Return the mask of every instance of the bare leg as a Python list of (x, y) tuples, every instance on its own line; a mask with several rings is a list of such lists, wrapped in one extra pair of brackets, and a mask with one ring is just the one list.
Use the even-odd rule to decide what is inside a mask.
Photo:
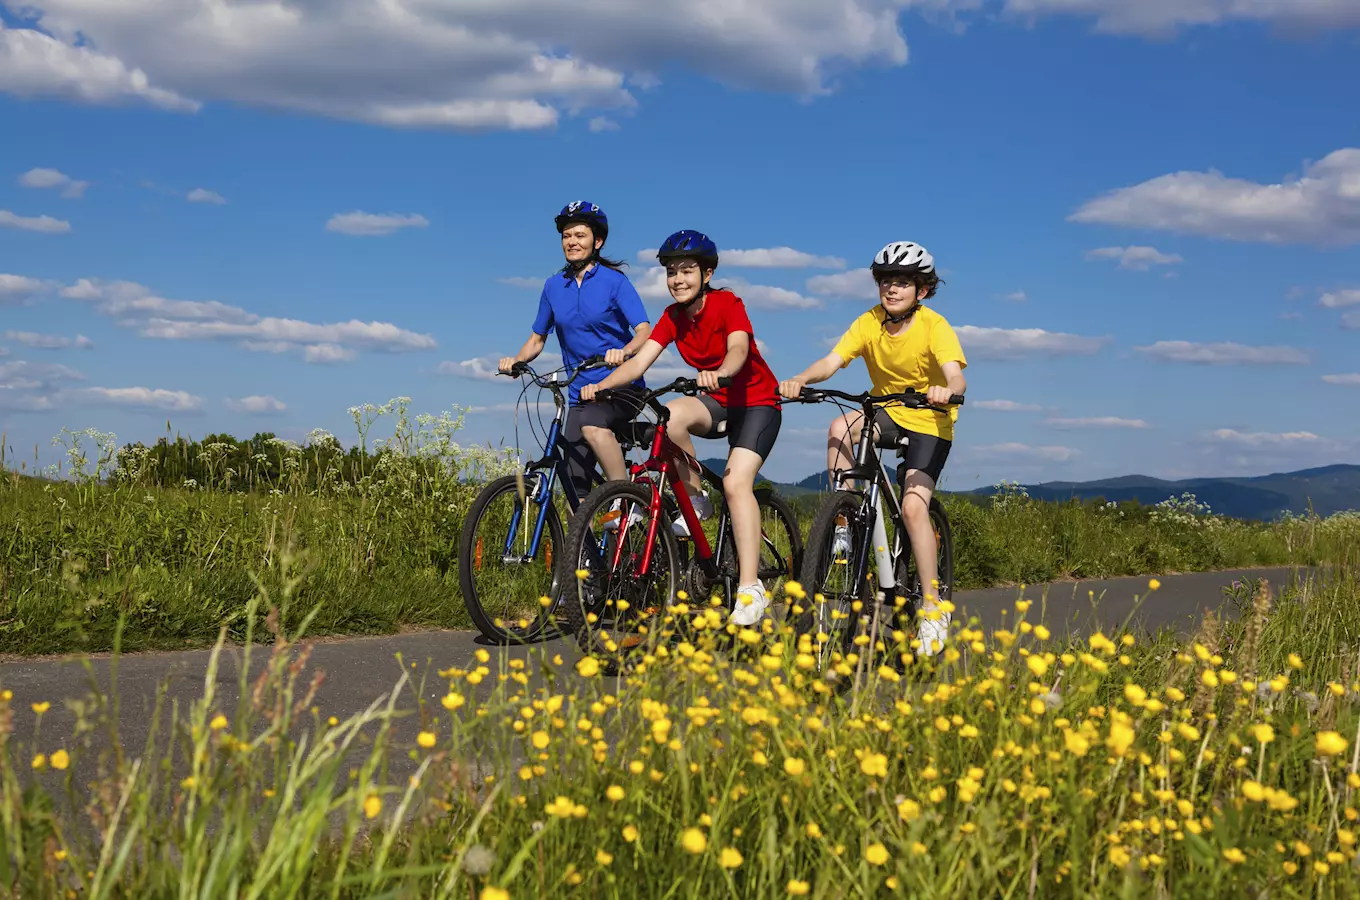
[(617, 437), (611, 429), (594, 426), (585, 426), (581, 428), (584, 439), (590, 446), (603, 470), (606, 480), (626, 481), (628, 476), (625, 459)]
[[(707, 408), (699, 399), (692, 397), (679, 397), (667, 404), (670, 414), (668, 436), (679, 448), (691, 456), (696, 456), (691, 436), (694, 433), (707, 433), (712, 427), (712, 417)], [(678, 474), (692, 495), (702, 491), (702, 483), (699, 470), (691, 468), (683, 458), (677, 461)]]
[(938, 598), (938, 567), (937, 562), (938, 546), (934, 530), (929, 517), (929, 507), (935, 484), (929, 476), (918, 470), (908, 470), (903, 501), (903, 516), (920, 579), (923, 593), (922, 611), (934, 609)]
[(763, 461), (759, 454), (745, 448), (738, 447), (731, 450), (723, 480), (725, 498), (729, 512), (738, 556), (738, 586), (750, 585), (758, 582), (761, 544), (761, 528), (759, 507), (753, 492), (754, 482)]

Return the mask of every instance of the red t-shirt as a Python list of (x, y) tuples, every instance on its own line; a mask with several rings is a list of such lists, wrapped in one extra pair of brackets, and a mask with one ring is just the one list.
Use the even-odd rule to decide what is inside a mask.
[(678, 304), (668, 306), (648, 338), (664, 348), (673, 342), (685, 363), (700, 371), (711, 371), (720, 367), (727, 354), (727, 338), (732, 333), (743, 332), (750, 336), (749, 354), (741, 369), (734, 375), (730, 387), (715, 390), (710, 394), (719, 404), (728, 409), (756, 406), (780, 406), (777, 380), (760, 353), (742, 300), (728, 290), (716, 290), (708, 292), (699, 315), (693, 318)]

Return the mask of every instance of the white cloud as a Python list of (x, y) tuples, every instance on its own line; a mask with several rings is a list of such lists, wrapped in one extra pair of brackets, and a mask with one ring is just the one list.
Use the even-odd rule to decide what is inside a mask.
[(598, 116), (590, 119), (588, 123), (588, 129), (594, 133), (610, 132), (620, 130), (620, 125), (615, 121), (605, 116)]
[(77, 47), (73, 28), (65, 40), (35, 29), (7, 27), (0, 19), (0, 89), (22, 98), (55, 97), (78, 102), (109, 105), (135, 100), (161, 109), (180, 112), (195, 112), (201, 105), (168, 90), (151, 86), (145, 72), (138, 68), (130, 68), (117, 57), (96, 51), (87, 43)]
[(1134, 348), (1139, 352), (1163, 361), (1215, 365), (1299, 365), (1306, 364), (1311, 360), (1308, 351), (1288, 346), (1248, 346), (1232, 342), (1200, 343), (1185, 341), (1159, 341), (1151, 345)]
[(1059, 417), (1044, 419), (1045, 423), (1061, 429), (1090, 428), (1144, 429), (1148, 427), (1147, 423), (1143, 420), (1107, 416), (1105, 417), (1075, 418), (1063, 418)]
[[(460, 361), (442, 361), (436, 368), (437, 374), (454, 376), (484, 381), (497, 382), (503, 381), (508, 384), (515, 384), (516, 380), (498, 374), (498, 363), (503, 355), (488, 355)], [(562, 356), (554, 352), (545, 352), (529, 365), (542, 375), (562, 367)]]
[(1166, 254), (1150, 246), (1121, 246), (1101, 248), (1089, 251), (1084, 255), (1088, 261), (1106, 259), (1117, 260), (1121, 269), (1144, 271), (1155, 265), (1170, 265), (1183, 262), (1183, 258), (1176, 254)]
[(734, 8), (725, 0), (696, 0), (683, 17), (658, 29), (655, 4), (641, 0), (565, 4), (552, 0), (500, 0), (494, 3), (445, 0), (399, 3), (358, 0), (331, 3), (266, 0), (238, 3), (209, 0), (103, 3), (86, 0), (32, 0), (40, 29), (10, 29), (0, 35), (17, 48), (0, 57), (0, 87), (27, 94), (46, 91), (103, 103), (132, 96), (173, 109), (196, 109), (198, 101), (216, 100), (407, 128), (553, 128), (563, 114), (630, 109), (637, 104), (625, 81), (642, 88), (658, 83), (658, 74), (682, 67), (728, 85), (809, 96), (830, 93), (833, 76), (853, 66), (904, 66), (909, 55), (897, 18), (920, 0), (751, 0)]
[(1253, 432), (1243, 432), (1233, 429), (1223, 428), (1212, 432), (1207, 436), (1214, 441), (1251, 446), (1273, 446), (1319, 442), (1323, 440), (1319, 435), (1306, 431), (1279, 433)]
[[(756, 268), (822, 268), (843, 269), (847, 263), (844, 259), (837, 257), (815, 255), (784, 246), (770, 248), (724, 250), (720, 251), (720, 261), (723, 266), (734, 266)], [(655, 258), (655, 251), (651, 251), (651, 257)]]
[[(1351, 0), (1005, 0), (1004, 11), (1012, 16), (1028, 18), (1052, 14), (1080, 16), (1095, 19), (1095, 30), (1103, 33), (1166, 38), (1181, 28), (1224, 24), (1234, 22), (1257, 22), (1295, 29), (1344, 28), (1360, 24), (1360, 7)], [(957, 6), (970, 10), (980, 4), (969, 0), (951, 0)]]
[(1360, 373), (1350, 373), (1348, 374), (1331, 374), (1322, 376), (1322, 380), (1327, 383), (1335, 385), (1354, 386), (1360, 386)]
[(1076, 450), (1062, 446), (1036, 446), (1015, 442), (977, 446), (972, 448), (972, 453), (985, 458), (1008, 458), (1063, 462), (1071, 459), (1078, 454)]
[(47, 285), (41, 280), (24, 276), (0, 273), (0, 304), (21, 302), (31, 295), (46, 289)]
[(1319, 305), (1328, 308), (1339, 308), (1360, 305), (1360, 289), (1342, 289), (1323, 293), (1319, 300)]
[(22, 331), (6, 330), (3, 334), (4, 339), (11, 340), (30, 348), (37, 349), (63, 349), (73, 347), (80, 349), (89, 349), (93, 347), (93, 342), (83, 335), (77, 335), (74, 339), (59, 335), (45, 334)]
[(975, 400), (967, 402), (968, 407), (997, 411), (1014, 412), (1037, 412), (1043, 409), (1042, 405), (1021, 403), (1009, 400), (999, 399), (997, 400)]
[(281, 413), (287, 410), (287, 405), (271, 395), (253, 395), (240, 398), (229, 398), (225, 400), (225, 405), (230, 411), (244, 414), (265, 415)]
[(504, 284), (514, 287), (529, 289), (542, 289), (546, 279), (520, 276), (509, 276), (496, 279), (498, 282)]
[(418, 214), (403, 215), (397, 214), (375, 214), (357, 211), (343, 214), (335, 214), (327, 222), (325, 228), (329, 231), (356, 236), (382, 236), (390, 234), (399, 229), (411, 227), (426, 228), (430, 222), (423, 216)]
[(181, 390), (153, 389), (139, 386), (118, 388), (94, 387), (64, 390), (59, 393), (57, 398), (60, 402), (178, 412), (188, 412), (201, 410), (203, 402), (202, 398)]
[(520, 403), (500, 403), (488, 405), (471, 405), (463, 409), (468, 415), (475, 415), (491, 413), (509, 413), (514, 412), (519, 408)]
[(1000, 300), (1001, 299), (1011, 302), (1023, 303), (1029, 301), (1026, 292), (1022, 290), (1018, 290), (1006, 294), (1000, 295)]
[(1336, 244), (1360, 242), (1360, 148), (1342, 148), (1305, 167), (1303, 175), (1269, 185), (1225, 176), (1219, 171), (1170, 173), (1133, 186), (1114, 190), (1085, 204), (1068, 219), (1072, 221), (1186, 232), (1246, 242)]
[(0, 227), (5, 227), (47, 234), (62, 234), (71, 232), (70, 222), (45, 215), (34, 217), (26, 217), (20, 216), (8, 210), (0, 209)]
[(966, 355), (980, 359), (997, 360), (1018, 359), (1033, 356), (1047, 356), (1093, 355), (1113, 339), (1107, 336), (1088, 337), (1065, 333), (1051, 332), (1039, 328), (1021, 329), (1008, 329), (963, 325), (955, 329)]
[(19, 182), (22, 186), (41, 189), (58, 189), (62, 197), (78, 199), (82, 197), (86, 188), (90, 185), (88, 181), (76, 180), (56, 169), (44, 168), (34, 168), (20, 176)]
[(186, 201), (193, 203), (197, 203), (221, 205), (227, 202), (221, 195), (214, 191), (201, 188), (195, 188), (186, 195)]
[(806, 289), (814, 295), (849, 300), (877, 301), (879, 297), (878, 288), (868, 268), (850, 270), (836, 274), (813, 276), (807, 280)]
[(217, 301), (181, 301), (156, 296), (148, 287), (132, 282), (105, 282), (95, 279), (82, 279), (60, 291), (64, 298), (95, 303), (97, 312), (117, 318), (119, 326), (135, 328), (144, 337), (168, 340), (236, 341), (247, 350), (275, 353), (298, 352), (306, 362), (323, 363), (352, 360), (359, 348), (394, 352), (433, 349), (438, 344), (432, 336), (406, 330), (389, 323), (358, 321), (321, 324), (298, 320), (263, 316)]
[(0, 388), (12, 390), (47, 390), (63, 382), (78, 381), (84, 380), (85, 376), (81, 372), (60, 364), (35, 363), (24, 360), (15, 360), (8, 362), (0, 363)]

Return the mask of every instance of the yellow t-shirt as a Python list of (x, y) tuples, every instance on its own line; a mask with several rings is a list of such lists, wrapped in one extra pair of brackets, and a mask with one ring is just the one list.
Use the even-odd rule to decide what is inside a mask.
[[(833, 352), (843, 359), (842, 369), (859, 356), (864, 358), (876, 394), (898, 393), (912, 390), (924, 392), (929, 385), (947, 386), (947, 380), (942, 370), (943, 363), (954, 361), (966, 368), (967, 362), (956, 334), (944, 317), (925, 306), (919, 307), (909, 327), (895, 335), (889, 334), (881, 325), (886, 314), (880, 305), (857, 318), (835, 346)], [(900, 406), (889, 406), (884, 409), (896, 423), (907, 430), (953, 441), (953, 424), (957, 420), (958, 406), (939, 411), (911, 409)]]

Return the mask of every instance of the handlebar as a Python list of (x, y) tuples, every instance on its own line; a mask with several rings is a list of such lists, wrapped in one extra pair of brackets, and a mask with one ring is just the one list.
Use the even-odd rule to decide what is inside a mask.
[[(689, 378), (678, 378), (669, 384), (649, 391), (639, 398), (644, 403), (651, 403), (661, 396), (670, 393), (679, 393), (691, 396), (708, 390), (699, 386), (697, 379)], [(594, 399), (607, 401), (614, 398), (614, 389), (605, 388), (597, 391)], [(718, 378), (718, 389), (729, 387), (733, 380), (731, 377)]]
[[(509, 372), (497, 372), (497, 376), (520, 377), (527, 374), (541, 387), (549, 386), (544, 383), (545, 375), (540, 375), (526, 362), (516, 362)], [(566, 383), (570, 383), (581, 372), (606, 366), (605, 358), (599, 355), (595, 355), (582, 360), (571, 373), (571, 377), (566, 379)], [(567, 371), (567, 367), (562, 367), (549, 375)]]
[[(783, 398), (784, 402), (817, 403), (824, 402), (830, 399), (839, 399), (865, 407), (875, 407), (899, 403), (911, 408), (939, 410), (944, 408), (928, 402), (924, 393), (913, 391), (882, 395), (874, 395), (867, 392), (853, 394), (832, 389), (821, 389), (804, 387), (798, 398)], [(952, 394), (948, 405), (962, 405), (966, 401), (962, 394)]]

